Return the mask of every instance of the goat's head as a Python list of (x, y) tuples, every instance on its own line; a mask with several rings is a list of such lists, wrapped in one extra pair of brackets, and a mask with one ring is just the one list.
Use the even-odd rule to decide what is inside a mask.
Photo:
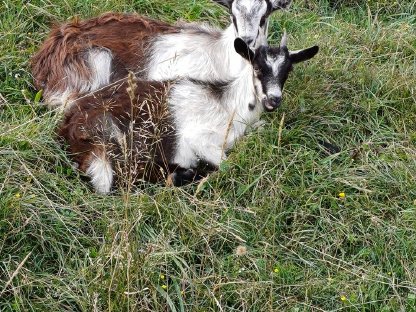
[(268, 17), (274, 10), (285, 8), (289, 6), (292, 0), (212, 0), (228, 8), (236, 31), (236, 36), (241, 38), (252, 48), (265, 44), (267, 39)]
[(280, 46), (276, 47), (261, 46), (254, 51), (250, 49), (248, 45), (240, 38), (236, 38), (234, 44), (236, 52), (249, 61), (253, 65), (255, 83), (257, 95), (260, 99), (266, 111), (270, 112), (278, 108), (282, 100), (282, 92), (284, 84), (287, 79), (293, 64), (308, 60), (315, 56), (319, 50), (319, 46), (314, 46), (306, 49), (295, 51), (289, 51), (287, 47), (287, 37), (285, 32), (282, 38)]

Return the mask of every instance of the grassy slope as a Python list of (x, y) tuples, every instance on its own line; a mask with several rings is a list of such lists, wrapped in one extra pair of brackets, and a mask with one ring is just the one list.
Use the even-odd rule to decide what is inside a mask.
[[(285, 103), (279, 112), (265, 116), (267, 123), (264, 128), (252, 133), (231, 152), (229, 160), (203, 184), (176, 189), (153, 186), (132, 194), (102, 197), (94, 194), (78, 174), (70, 169), (70, 163), (55, 140), (56, 117), (35, 102), (27, 61), (46, 36), (49, 23), (55, 19), (62, 21), (74, 15), (89, 17), (108, 10), (137, 11), (172, 22), (179, 18), (225, 24), (228, 19), (224, 12), (207, 0), (191, 1), (126, 1), (67, 1), (37, 0), (22, 6), (19, 1), (7, 0), (0, 3), (0, 271), (0, 311), (135, 311), (266, 311), (416, 311), (416, 123), (415, 92), (416, 70), (416, 9), (412, 1), (369, 1), (369, 6), (357, 6), (361, 1), (343, 1), (350, 5), (330, 7), (323, 1), (296, 1), (289, 13), (275, 13), (271, 27), (271, 40), (276, 43), (282, 28), (290, 33), (290, 47), (299, 48), (318, 43), (322, 48), (317, 58), (296, 68), (287, 85)], [(337, 198), (340, 191), (347, 193), (344, 200)], [(279, 124), (284, 116), (283, 126), (279, 140)]]

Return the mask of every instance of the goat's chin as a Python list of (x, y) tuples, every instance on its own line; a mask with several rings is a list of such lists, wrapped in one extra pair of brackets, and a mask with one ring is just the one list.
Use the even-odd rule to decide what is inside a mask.
[(279, 106), (274, 106), (270, 105), (267, 101), (263, 103), (264, 111), (267, 112), (274, 112), (278, 107)]

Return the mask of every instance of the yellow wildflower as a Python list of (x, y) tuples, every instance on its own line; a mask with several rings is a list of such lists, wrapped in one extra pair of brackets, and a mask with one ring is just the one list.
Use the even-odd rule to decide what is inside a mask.
[(279, 271), (279, 268), (275, 267), (273, 271), (275, 272), (273, 273), (279, 273), (280, 269)]
[(344, 199), (346, 196), (345, 192), (340, 192), (338, 195), (338, 196), (340, 199)]
[(347, 298), (345, 295), (341, 295), (340, 300), (344, 302), (348, 299)]
[(17, 199), (21, 198), (21, 194), (20, 193), (16, 193), (15, 195), (15, 199), (16, 197)]
[(162, 287), (161, 285), (162, 289), (166, 290), (168, 288), (167, 285), (162, 285)]
[(164, 274), (160, 274), (160, 279), (163, 280), (165, 279), (165, 275)]

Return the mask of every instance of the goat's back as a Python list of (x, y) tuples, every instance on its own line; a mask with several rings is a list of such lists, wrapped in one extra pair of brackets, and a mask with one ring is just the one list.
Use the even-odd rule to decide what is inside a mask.
[(168, 24), (164, 22), (147, 18), (134, 14), (107, 13), (98, 17), (81, 21), (77, 20), (53, 27), (48, 37), (39, 50), (33, 57), (31, 61), (32, 73), (37, 89), (45, 88), (46, 95), (56, 91), (66, 90), (68, 86), (66, 68), (70, 68), (71, 72), (77, 73), (80, 80), (89, 81), (91, 74), (87, 64), (89, 58), (86, 54), (90, 48), (106, 49), (111, 54), (113, 61), (113, 71), (120, 77), (111, 77), (115, 79), (125, 77), (129, 69), (133, 71), (140, 67), (144, 52), (148, 43), (156, 33), (171, 33), (179, 31), (177, 27)]

